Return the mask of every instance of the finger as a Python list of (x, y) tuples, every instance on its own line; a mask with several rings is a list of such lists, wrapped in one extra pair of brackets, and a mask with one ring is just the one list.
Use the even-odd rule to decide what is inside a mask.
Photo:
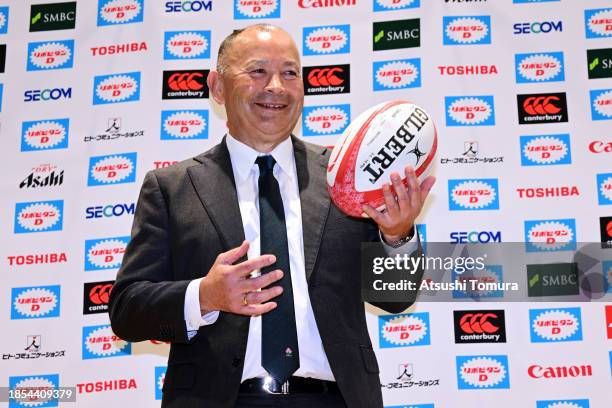
[(423, 201), (425, 201), (435, 183), (436, 179), (434, 176), (429, 176), (422, 182), (420, 188), (421, 194)]
[(274, 270), (255, 278), (246, 279), (241, 282), (239, 288), (241, 293), (252, 292), (267, 287), (273, 283), (279, 280), (283, 277), (283, 272), (280, 270)]
[(229, 250), (229, 251), (219, 254), (217, 258), (217, 261), (225, 265), (230, 265), (237, 261), (241, 258), (246, 255), (249, 248), (249, 242), (245, 240), (240, 246)]
[(363, 204), (362, 207), (362, 211), (367, 215), (375, 222), (379, 225), (384, 222), (384, 215), (369, 205), (367, 204)]
[(414, 170), (411, 166), (407, 166), (405, 170), (406, 178), (407, 178), (408, 188), (410, 192), (410, 205), (414, 207), (420, 207), (421, 203), (422, 203), (421, 198), (420, 190), (418, 187), (418, 181)]
[(387, 213), (392, 217), (397, 216), (399, 209), (396, 199), (391, 190), (389, 183), (383, 183), (383, 194), (385, 202), (386, 208)]
[(283, 288), (279, 286), (275, 286), (273, 287), (256, 292), (251, 292), (246, 295), (247, 303), (250, 305), (254, 305), (264, 303), (282, 294)]
[(256, 270), (272, 265), (276, 262), (276, 257), (273, 255), (262, 255), (257, 257), (247, 260), (238, 264), (234, 265), (234, 270), (237, 275), (242, 277), (247, 276)]
[(409, 198), (408, 191), (403, 181), (398, 173), (392, 173), (391, 178), (397, 199), (397, 204), (400, 212), (408, 210)]
[(256, 304), (244, 306), (239, 309), (238, 313), (245, 315), (252, 316), (256, 316), (264, 314), (269, 312), (277, 307), (276, 302), (265, 302), (267, 303)]

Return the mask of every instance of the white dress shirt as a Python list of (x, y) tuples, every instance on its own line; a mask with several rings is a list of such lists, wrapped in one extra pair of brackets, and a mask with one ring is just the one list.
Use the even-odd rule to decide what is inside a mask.
[[(291, 275), (298, 340), (300, 367), (293, 375), (328, 380), (334, 380), (315, 320), (308, 292), (308, 288), (306, 279), (301, 209), (294, 153), (291, 139), (287, 138), (270, 153), (276, 161), (273, 172), (278, 182), (283, 203), (286, 223)], [(250, 244), (247, 256), (251, 259), (260, 255), (260, 236), (258, 188), (259, 169), (254, 160), (262, 154), (237, 140), (228, 134), (226, 141), (233, 169), (238, 201), (246, 239)], [(250, 317), (248, 337), (242, 381), (256, 377), (263, 377), (268, 374), (261, 365), (262, 316)], [(201, 279), (196, 279), (188, 285), (185, 301), (185, 318), (191, 338), (201, 325), (214, 324), (220, 312), (211, 312), (201, 317), (199, 299), (199, 286)]]
[[(309, 296), (305, 268), (301, 206), (292, 140), (288, 138), (270, 152), (276, 161), (273, 173), (278, 182), (283, 203), (286, 223), (291, 275), (298, 340), (300, 367), (293, 375), (333, 381), (334, 377), (322, 345), (321, 337), (315, 320)], [(226, 142), (232, 165), (240, 211), (246, 240), (250, 243), (247, 258), (251, 259), (260, 255), (260, 234), (258, 188), (259, 169), (254, 160), (262, 154), (227, 134)], [(265, 377), (267, 373), (261, 364), (261, 340), (262, 323), (261, 316), (250, 317), (250, 322), (244, 367), (241, 381), (257, 377)], [(202, 316), (200, 311), (199, 292), (201, 278), (194, 280), (188, 285), (185, 298), (184, 312), (189, 339), (196, 335), (199, 327), (216, 323), (219, 312), (214, 311)], [(400, 248), (391, 248), (383, 243), (388, 254), (405, 253), (416, 248), (414, 236), (409, 245), (404, 245)], [(260, 271), (256, 271), (251, 276), (258, 276)]]

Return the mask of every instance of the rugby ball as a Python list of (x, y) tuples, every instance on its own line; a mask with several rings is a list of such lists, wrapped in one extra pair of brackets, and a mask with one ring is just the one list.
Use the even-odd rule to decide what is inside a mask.
[(397, 172), (402, 177), (402, 181), (406, 184), (405, 167), (409, 165), (414, 168), (420, 182), (430, 173), (437, 147), (437, 137), (435, 125), (427, 112), (411, 102), (400, 100), (393, 100), (373, 106), (358, 116), (344, 131), (332, 150), (327, 169), (327, 186), (331, 199), (339, 209), (348, 215), (358, 217), (367, 217), (361, 208), (362, 204), (368, 204), (380, 211), (385, 208), (382, 184), (390, 181), (390, 173)]

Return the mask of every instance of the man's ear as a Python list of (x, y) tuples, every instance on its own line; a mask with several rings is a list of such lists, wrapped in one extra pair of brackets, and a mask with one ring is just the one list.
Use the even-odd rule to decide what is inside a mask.
[(211, 70), (207, 78), (207, 84), (209, 88), (210, 93), (214, 99), (218, 104), (222, 105), (224, 104), (224, 100), (223, 83), (221, 77), (217, 71)]

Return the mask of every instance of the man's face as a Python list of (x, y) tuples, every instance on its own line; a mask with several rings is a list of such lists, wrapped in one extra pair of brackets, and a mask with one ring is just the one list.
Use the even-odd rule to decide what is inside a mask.
[(227, 52), (227, 67), (223, 73), (216, 76), (213, 72), (209, 82), (212, 95), (217, 102), (225, 105), (230, 133), (238, 139), (253, 147), (267, 147), (272, 148), (286, 138), (294, 127), (302, 111), (304, 92), (298, 51), (291, 37), (285, 32), (279, 29), (268, 31), (259, 31), (253, 29), (242, 32), (234, 41)]

